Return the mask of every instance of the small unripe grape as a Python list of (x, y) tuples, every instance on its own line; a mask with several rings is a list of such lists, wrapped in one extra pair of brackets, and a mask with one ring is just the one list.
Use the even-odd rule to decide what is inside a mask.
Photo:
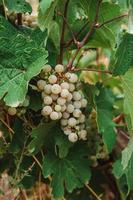
[(68, 119), (70, 117), (70, 113), (66, 112), (65, 113), (64, 111), (62, 115), (64, 119)]
[(60, 112), (61, 110), (61, 106), (59, 105), (55, 105), (55, 109), (54, 107), (55, 111)]
[(75, 142), (78, 140), (78, 137), (76, 133), (70, 133), (68, 136), (69, 141), (74, 143)]
[(66, 109), (67, 108), (65, 104), (61, 106), (61, 112), (64, 112)]
[(68, 122), (68, 120), (66, 119), (61, 119), (61, 125), (63, 126), (67, 126)]
[(62, 117), (62, 113), (60, 112), (58, 112), (58, 119), (61, 119)]
[(76, 91), (74, 92), (73, 93), (73, 98), (75, 101), (79, 101), (81, 98), (82, 97), (80, 93)]
[(71, 83), (69, 85), (69, 91), (72, 92), (75, 90), (75, 85)]
[(81, 99), (81, 105), (84, 109), (87, 105), (87, 100), (85, 99)]
[(37, 86), (40, 91), (43, 91), (46, 84), (46, 81), (42, 80), (38, 80), (37, 82)]
[(62, 82), (64, 83), (60, 83), (62, 84), (60, 85), (62, 89), (67, 89), (68, 91), (69, 87), (69, 83), (65, 82)]
[(63, 130), (64, 134), (67, 135), (71, 134), (72, 132), (71, 128), (69, 127), (64, 127)]
[(43, 72), (47, 73), (51, 72), (52, 69), (50, 65), (44, 65)]
[(61, 92), (61, 88), (59, 84), (54, 84), (51, 88), (52, 93), (55, 94), (59, 94)]
[(75, 126), (75, 129), (79, 131), (80, 130), (80, 126)]
[(74, 106), (72, 104), (68, 104), (67, 109), (68, 114), (69, 113), (73, 113), (74, 109)]
[(52, 100), (51, 96), (48, 96), (44, 97), (44, 104), (48, 105), (52, 104), (53, 100)]
[(54, 75), (50, 75), (48, 79), (49, 81), (49, 83), (54, 84), (57, 82), (57, 77)]
[(9, 107), (8, 110), (8, 114), (12, 116), (16, 115), (17, 111), (17, 109), (13, 107)]
[(70, 83), (76, 83), (78, 80), (78, 76), (76, 74), (72, 73), (71, 74), (69, 80)]
[(70, 79), (71, 75), (71, 73), (67, 72), (65, 75), (66, 78), (69, 79)]
[(87, 131), (86, 130), (82, 130), (78, 133), (80, 138), (80, 139), (85, 140), (87, 139)]
[(55, 101), (58, 99), (58, 96), (59, 98), (58, 94), (51, 94), (51, 96), (54, 102)]
[(80, 109), (81, 107), (81, 101), (74, 101), (74, 103), (73, 104), (76, 109)]
[(79, 118), (82, 113), (80, 109), (75, 109), (73, 112), (73, 116), (77, 118)]
[(50, 115), (50, 118), (53, 120), (57, 120), (59, 117), (58, 112), (53, 111)]
[(45, 95), (46, 96), (48, 95), (44, 92), (42, 92), (41, 95), (44, 100)]
[(27, 96), (26, 98), (22, 104), (23, 107), (28, 107), (30, 102), (30, 100)]
[(85, 124), (83, 123), (81, 124), (80, 125), (80, 130), (84, 129), (85, 128)]
[(41, 112), (43, 116), (46, 116), (51, 114), (52, 113), (52, 109), (51, 106), (45, 106), (42, 110), (42, 112)]
[(69, 126), (72, 127), (76, 126), (77, 122), (75, 118), (69, 118), (68, 123)]
[(66, 98), (67, 98), (68, 94), (69, 96), (69, 91), (66, 89), (62, 89), (61, 93), (61, 97)]
[(44, 88), (45, 93), (47, 94), (51, 94), (51, 87), (53, 87), (49, 84), (47, 84)]
[(64, 70), (64, 66), (60, 64), (57, 64), (55, 67), (55, 71), (58, 73), (62, 73)]
[(69, 93), (66, 100), (68, 101), (66, 102), (70, 102), (71, 101), (73, 97), (71, 93)]
[(79, 122), (82, 123), (86, 122), (85, 121), (85, 115), (81, 114), (79, 118)]
[(62, 106), (66, 103), (66, 99), (65, 99), (61, 97), (60, 96), (57, 100), (57, 104), (58, 104)]

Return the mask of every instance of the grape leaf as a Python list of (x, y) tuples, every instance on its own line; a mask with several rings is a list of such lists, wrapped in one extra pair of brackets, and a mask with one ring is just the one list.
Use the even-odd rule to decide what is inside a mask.
[(126, 33), (124, 36), (122, 41), (117, 50), (115, 57), (115, 61), (113, 67), (114, 70), (113, 71), (114, 75), (124, 75), (129, 68), (133, 67), (133, 34)]
[(123, 169), (126, 169), (128, 167), (131, 157), (133, 157), (133, 138), (131, 139), (130, 140), (127, 147), (122, 151), (122, 163)]
[(75, 188), (79, 188), (90, 179), (91, 173), (90, 174), (89, 163), (87, 157), (85, 159), (85, 156), (87, 156), (87, 151), (85, 147), (83, 146), (77, 146), (73, 148), (72, 148), (70, 153), (67, 156), (67, 157), (61, 159), (53, 153), (49, 152), (45, 157), (43, 163), (43, 174), (44, 178), (46, 178), (52, 175), (52, 183), (51, 181), (52, 190), (54, 197), (58, 199), (59, 198), (61, 198), (64, 194), (64, 188), (65, 186), (68, 192), (72, 192)]
[(30, 14), (32, 12), (32, 8), (29, 3), (24, 0), (6, 0), (4, 1), (5, 3), (6, 8), (7, 7), (10, 12), (23, 13), (29, 12)]
[(115, 125), (112, 120), (113, 119), (113, 115), (112, 113), (113, 109), (114, 99), (112, 92), (108, 89), (101, 86), (97, 88), (99, 88), (99, 94), (95, 96), (95, 100), (97, 112), (97, 119), (98, 129), (101, 134), (102, 134), (104, 142), (107, 147), (110, 153), (114, 145), (116, 140)]
[(124, 111), (126, 115), (128, 126), (129, 132), (132, 136), (133, 134), (133, 70), (129, 70), (122, 78), (121, 76), (122, 82), (122, 83), (124, 91), (125, 98), (124, 101)]
[(28, 86), (28, 82), (30, 81), (32, 77), (36, 76), (41, 70), (42, 69), (44, 64), (46, 64), (47, 60), (47, 52), (43, 47), (39, 46), (37, 42), (33, 41), (31, 38), (26, 36), (17, 30), (2, 17), (0, 17), (0, 47), (1, 45), (0, 54), (1, 61), (0, 66), (0, 98), (3, 98), (7, 105), (11, 106), (16, 107), (21, 103), (24, 101), (26, 93), (27, 93)]

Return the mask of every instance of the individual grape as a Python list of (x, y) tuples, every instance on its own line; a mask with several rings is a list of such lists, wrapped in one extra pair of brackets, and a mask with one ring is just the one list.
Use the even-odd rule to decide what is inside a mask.
[(77, 118), (79, 118), (82, 113), (80, 109), (75, 109), (73, 112), (73, 116)]
[(57, 82), (57, 77), (54, 75), (50, 75), (48, 79), (49, 81), (49, 83), (54, 84)]
[(70, 119), (69, 117), (68, 124), (71, 128), (72, 127), (76, 126), (77, 122), (77, 120), (75, 118), (71, 117)]
[(66, 119), (61, 119), (61, 125), (63, 126), (67, 126), (68, 122), (68, 120)]
[(29, 96), (27, 96), (22, 104), (23, 107), (28, 107), (30, 102)]
[(58, 119), (61, 119), (62, 117), (62, 113), (60, 112), (58, 112)]
[(66, 102), (70, 102), (71, 101), (73, 97), (71, 93), (69, 93), (66, 100), (68, 101)]
[(50, 115), (52, 113), (52, 109), (51, 106), (45, 106), (42, 110), (42, 115), (45, 116)]
[(58, 94), (51, 94), (51, 96), (54, 102), (55, 101), (58, 99), (58, 96), (59, 98)]
[(52, 68), (51, 66), (47, 64), (48, 65), (44, 65), (43, 72), (47, 73), (51, 72)]
[(78, 137), (76, 133), (70, 133), (68, 136), (69, 141), (74, 143), (75, 142), (78, 140)]
[(48, 105), (52, 104), (53, 100), (52, 100), (51, 96), (48, 96), (44, 97), (44, 104)]
[(70, 113), (66, 112), (65, 113), (64, 111), (62, 115), (64, 119), (68, 119), (70, 117)]
[(66, 89), (62, 89), (61, 94), (60, 93), (61, 97), (66, 98), (68, 97), (69, 93), (70, 92)]
[(66, 99), (65, 99), (61, 97), (60, 96), (57, 100), (57, 104), (58, 104), (62, 106), (66, 103)]
[(71, 73), (67, 72), (65, 75), (66, 78), (69, 79), (70, 79), (71, 75)]
[(17, 111), (17, 109), (13, 107), (9, 107), (8, 110), (8, 114), (12, 116), (16, 115)]
[(53, 120), (57, 120), (59, 117), (58, 112), (53, 111), (50, 115), (50, 118)]
[(83, 98), (82, 100), (81, 98), (81, 104), (82, 108), (85, 108), (87, 105), (87, 100)]
[(76, 74), (72, 73), (70, 75), (69, 82), (72, 83), (76, 83), (78, 80), (78, 76)]
[(85, 140), (87, 139), (87, 131), (85, 130), (81, 130), (78, 134), (80, 139)]
[(66, 109), (67, 108), (65, 104), (61, 106), (61, 112), (64, 112)]
[(54, 84), (51, 88), (52, 93), (55, 94), (59, 94), (61, 92), (61, 88), (59, 84)]
[(66, 127), (63, 128), (63, 131), (65, 135), (68, 135), (72, 133), (72, 132), (71, 128), (66, 126)]
[(74, 103), (73, 104), (76, 109), (80, 109), (81, 107), (81, 101), (74, 101)]
[(73, 98), (75, 101), (79, 101), (81, 98), (82, 97), (80, 93), (76, 91), (74, 92), (73, 93)]
[(47, 84), (44, 88), (44, 92), (47, 94), (51, 94), (51, 90), (52, 86), (51, 84)]
[(64, 66), (60, 64), (57, 64), (55, 67), (55, 71), (58, 73), (62, 73), (64, 70)]
[(86, 122), (85, 121), (85, 115), (83, 114), (81, 114), (79, 118), (79, 122), (82, 123)]
[(43, 91), (46, 84), (46, 81), (42, 80), (38, 80), (37, 82), (37, 86), (40, 91)]
[(59, 105), (55, 105), (55, 109), (54, 107), (55, 111), (60, 112), (61, 110), (61, 106)]
[(74, 106), (72, 104), (68, 104), (67, 109), (66, 109), (68, 113), (73, 113), (74, 109)]
[(69, 90), (69, 83), (65, 82), (62, 82), (64, 83), (60, 83), (62, 84), (60, 85), (62, 89), (66, 89)]
[(69, 83), (69, 91), (72, 92), (75, 90), (75, 85), (71, 83)]

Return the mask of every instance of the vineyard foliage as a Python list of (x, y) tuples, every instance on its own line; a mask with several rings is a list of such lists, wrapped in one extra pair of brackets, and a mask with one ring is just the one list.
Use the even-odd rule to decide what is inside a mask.
[[(7, 172), (11, 178), (11, 182), (12, 186), (24, 189), (28, 189), (34, 186), (41, 173), (41, 180), (51, 188), (50, 193), (55, 199), (61, 199), (65, 198), (68, 200), (80, 199), (84, 200), (91, 199), (107, 199), (107, 192), (109, 189), (115, 199), (124, 200), (132, 199), (133, 181), (133, 0), (39, 0), (37, 11), (34, 10), (31, 1), (19, 0), (0, 0), (0, 173)], [(57, 105), (56, 110), (52, 111), (56, 103)], [(93, 188), (88, 191), (87, 188)]]

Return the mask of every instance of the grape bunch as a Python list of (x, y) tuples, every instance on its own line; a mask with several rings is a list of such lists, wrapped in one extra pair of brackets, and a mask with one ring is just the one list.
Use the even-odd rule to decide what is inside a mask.
[(64, 134), (68, 136), (68, 140), (72, 142), (76, 142), (78, 139), (85, 140), (87, 139), (87, 132), (85, 128), (85, 116), (83, 113), (84, 110), (87, 105), (87, 101), (84, 97), (83, 93), (82, 92), (79, 88), (80, 82), (77, 75), (75, 73), (65, 72), (65, 68), (63, 65), (57, 64), (59, 65), (56, 65), (54, 70), (53, 71), (50, 65), (45, 65), (42, 73), (44, 73), (44, 79), (38, 80), (37, 85), (38, 89), (42, 92), (43, 106), (42, 112), (41, 112), (43, 116), (52, 120), (60, 120), (61, 129), (63, 130)]

